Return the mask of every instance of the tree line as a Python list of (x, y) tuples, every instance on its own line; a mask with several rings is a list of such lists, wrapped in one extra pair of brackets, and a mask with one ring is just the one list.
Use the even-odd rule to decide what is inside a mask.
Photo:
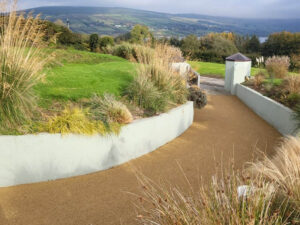
[(113, 46), (116, 44), (123, 42), (138, 43), (138, 44), (149, 43), (154, 44), (155, 42), (166, 43), (181, 49), (185, 58), (191, 60), (197, 60), (223, 63), (228, 56), (238, 52), (240, 52), (252, 59), (253, 65), (258, 64), (256, 59), (262, 56), (267, 57), (276, 55), (280, 56), (284, 55), (290, 57), (291, 63), (291, 69), (300, 69), (300, 33), (281, 32), (271, 34), (264, 43), (260, 43), (259, 39), (256, 35), (250, 36), (244, 36), (233, 33), (210, 33), (204, 36), (200, 37), (193, 35), (189, 35), (184, 38), (178, 38), (176, 37), (156, 39), (153, 34), (147, 26), (139, 25), (134, 26), (131, 31), (122, 35), (116, 37), (108, 36), (100, 36), (97, 34), (90, 34), (92, 35), (74, 33), (62, 24), (46, 21), (46, 38), (49, 37), (49, 39), (57, 34), (57, 37), (54, 44), (59, 47), (71, 46), (79, 50), (85, 50), (95, 52), (105, 52), (108, 46)]

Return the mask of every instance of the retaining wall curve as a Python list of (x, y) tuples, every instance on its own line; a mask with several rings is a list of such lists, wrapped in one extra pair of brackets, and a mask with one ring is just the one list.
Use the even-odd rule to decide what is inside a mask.
[(192, 124), (194, 115), (193, 102), (189, 102), (168, 112), (155, 117), (137, 120), (130, 124), (123, 127), (119, 136), (93, 136), (71, 135), (62, 136), (59, 134), (46, 134), (15, 136), (0, 136), (0, 187), (11, 186), (21, 184), (38, 182), (52, 180), (86, 174), (107, 169), (121, 164), (150, 152), (169, 142), (183, 133)]

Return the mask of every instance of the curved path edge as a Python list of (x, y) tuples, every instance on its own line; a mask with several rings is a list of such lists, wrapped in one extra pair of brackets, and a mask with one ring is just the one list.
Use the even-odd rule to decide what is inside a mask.
[(0, 136), (0, 187), (4, 187), (22, 184), (38, 182), (58, 179), (81, 175), (103, 170), (119, 165), (153, 151), (178, 137), (192, 125), (194, 114), (193, 102), (188, 102), (166, 113), (154, 117), (138, 120), (130, 124), (123, 127), (119, 136), (108, 136), (104, 137), (98, 135), (92, 136), (72, 135), (62, 136), (59, 134), (46, 134), (15, 136)]

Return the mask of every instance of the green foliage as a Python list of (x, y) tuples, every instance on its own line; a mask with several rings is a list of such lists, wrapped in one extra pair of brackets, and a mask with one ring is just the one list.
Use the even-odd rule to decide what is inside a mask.
[(137, 25), (134, 26), (130, 33), (130, 40), (128, 40), (132, 43), (141, 44), (143, 44), (149, 41), (152, 42), (153, 36), (154, 35), (150, 32), (148, 27), (146, 26), (137, 24)]
[(109, 94), (105, 93), (103, 97), (96, 96), (98, 95), (93, 96), (91, 100), (87, 106), (90, 108), (90, 112), (92, 115), (93, 119), (97, 120), (101, 120), (106, 122), (109, 123), (113, 123), (126, 124), (131, 123), (133, 119), (132, 115), (126, 106), (121, 102), (117, 100), (116, 99), (114, 95)]
[[(183, 51), (184, 56), (191, 58), (195, 58), (196, 57), (195, 55), (200, 49), (200, 43), (198, 39), (195, 35), (190, 35), (186, 37), (182, 40), (181, 49), (182, 53)], [(173, 42), (175, 42), (174, 39)]]
[(290, 56), (294, 54), (300, 54), (300, 33), (281, 32), (279, 33), (274, 33), (270, 35), (265, 43), (264, 43), (262, 51), (263, 55), (268, 56), (278, 55), (281, 56), (285, 55), (286, 56)]
[(296, 129), (299, 130), (300, 128), (300, 102), (294, 109), (293, 117), (294, 119), (297, 123), (296, 126), (297, 124)]
[[(196, 59), (205, 61), (216, 62), (224, 62), (226, 57), (235, 53), (239, 51), (238, 50), (235, 45), (233, 41), (234, 39), (234, 35), (230, 33), (229, 34), (225, 33), (212, 33), (198, 39), (195, 35), (190, 35), (185, 38), (181, 41), (180, 49), (181, 49), (185, 57), (194, 60)], [(175, 39), (172, 41), (176, 43)]]
[(78, 33), (74, 33), (71, 31), (61, 23), (57, 24), (46, 20), (42, 22), (43, 24), (44, 39), (46, 42), (53, 43), (58, 46), (72, 46), (76, 49), (81, 50), (86, 50), (86, 46), (84, 44), (84, 40), (83, 35)]
[(297, 54), (292, 54), (291, 57), (291, 65), (290, 67), (292, 70), (300, 72), (300, 52)]
[(129, 99), (133, 101), (142, 108), (151, 113), (163, 112), (169, 108), (169, 106), (184, 103), (187, 99), (187, 92), (186, 83), (183, 77), (176, 73), (170, 68), (170, 64), (174, 58), (179, 54), (181, 57), (181, 53), (178, 49), (165, 45), (157, 44), (154, 49), (143, 46), (135, 46), (134, 49), (137, 61), (141, 64), (138, 68), (137, 76), (132, 84), (128, 87), (127, 92)]
[(209, 35), (204, 37), (200, 39), (201, 47), (201, 51), (198, 53), (196, 53), (196, 57), (205, 61), (214, 62), (224, 62), (226, 57), (227, 57), (238, 52), (238, 50), (232, 41), (225, 38), (221, 36), (217, 35), (209, 36)]
[[(298, 111), (298, 109), (297, 105), (300, 105), (300, 93), (292, 93), (287, 96), (287, 100), (286, 100), (289, 107), (295, 109), (295, 111)], [(300, 120), (299, 123), (300, 125)]]
[(146, 113), (150, 115), (165, 111), (167, 110), (168, 102), (168, 96), (161, 93), (158, 89), (148, 77), (141, 75), (134, 77), (134, 80), (127, 89), (126, 93), (129, 99), (137, 104), (137, 105), (146, 110)]
[(134, 50), (133, 45), (125, 42), (123, 43), (115, 46), (112, 51), (112, 54), (119, 57), (129, 60), (133, 58)]
[(102, 50), (103, 50), (107, 47), (110, 46), (114, 46), (114, 38), (110, 36), (103, 36), (105, 37), (101, 37), (99, 40), (99, 45), (101, 49)]
[(189, 88), (189, 100), (194, 102), (195, 106), (200, 109), (205, 107), (207, 104), (207, 98), (206, 94), (202, 91), (196, 86), (196, 87), (193, 86)]
[(253, 35), (245, 44), (245, 48), (247, 53), (255, 53), (260, 52), (260, 48), (261, 48), (259, 39), (258, 38), (256, 35)]
[(91, 34), (89, 40), (89, 45), (91, 52), (96, 52), (98, 48), (99, 44), (99, 38), (98, 34)]

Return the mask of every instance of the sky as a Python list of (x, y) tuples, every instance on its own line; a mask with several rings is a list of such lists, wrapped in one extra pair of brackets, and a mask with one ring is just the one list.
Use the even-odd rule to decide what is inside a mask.
[(191, 13), (218, 16), (249, 18), (300, 18), (300, 0), (180, 0), (106, 0), (30, 0), (19, 0), (19, 7), (23, 9), (26, 8), (32, 8), (42, 6), (89, 6), (122, 7), (147, 10), (154, 11), (172, 13)]

